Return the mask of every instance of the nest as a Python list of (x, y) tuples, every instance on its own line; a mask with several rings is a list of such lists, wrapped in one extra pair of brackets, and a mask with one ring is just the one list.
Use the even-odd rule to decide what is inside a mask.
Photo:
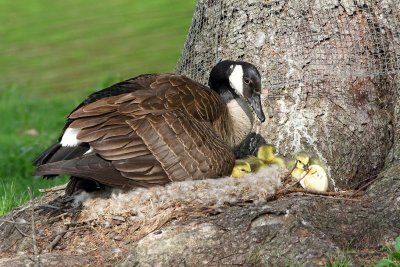
[[(239, 179), (229, 177), (195, 181), (188, 181), (171, 183), (165, 186), (157, 186), (149, 188), (139, 188), (125, 192), (116, 189), (91, 193), (83, 192), (74, 196), (72, 200), (67, 198), (59, 191), (50, 193), (43, 198), (37, 199), (23, 207), (8, 214), (6, 219), (11, 222), (5, 225), (4, 232), (12, 242), (3, 246), (0, 256), (7, 258), (17, 253), (23, 257), (27, 255), (45, 254), (46, 252), (53, 251), (50, 256), (57, 255), (67, 260), (80, 255), (86, 255), (79, 260), (93, 259), (89, 262), (81, 262), (82, 265), (99, 263), (101, 265), (118, 261), (138, 241), (151, 233), (157, 234), (167, 222), (170, 228), (176, 226), (183, 221), (194, 220), (201, 221), (202, 217), (218, 213), (226, 206), (242, 205), (248, 203), (252, 205), (267, 201), (281, 187), (283, 178), (288, 172), (276, 167), (267, 167), (256, 173), (251, 173)], [(31, 246), (33, 234), (35, 238), (35, 247)]]
[[(75, 205), (82, 203), (82, 209), (78, 218), (78, 222), (87, 221), (96, 221), (107, 224), (110, 218), (119, 217), (139, 225), (152, 229), (159, 228), (160, 222), (164, 222), (168, 221), (172, 218), (183, 218), (203, 211), (219, 209), (227, 205), (234, 205), (238, 203), (249, 202), (256, 203), (265, 201), (269, 197), (274, 194), (281, 185), (281, 181), (285, 172), (281, 169), (274, 166), (262, 169), (259, 173), (251, 173), (239, 179), (229, 177), (194, 181), (187, 181), (171, 183), (165, 186), (157, 186), (149, 188), (138, 188), (132, 191), (124, 192), (120, 190), (114, 189), (108, 192), (94, 193), (91, 194), (84, 192), (76, 196), (74, 200)], [(150, 224), (155, 226), (148, 227)]]

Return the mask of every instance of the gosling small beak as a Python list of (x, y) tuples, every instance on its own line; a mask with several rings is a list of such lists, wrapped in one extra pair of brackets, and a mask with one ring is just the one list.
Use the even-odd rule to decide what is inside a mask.
[(303, 168), (306, 172), (307, 171), (310, 169), (308, 164), (304, 164)]
[(261, 98), (260, 94), (255, 94), (248, 98), (246, 99), (249, 101), (250, 105), (254, 111), (260, 121), (263, 122), (265, 121), (265, 116), (263, 111), (261, 102)]

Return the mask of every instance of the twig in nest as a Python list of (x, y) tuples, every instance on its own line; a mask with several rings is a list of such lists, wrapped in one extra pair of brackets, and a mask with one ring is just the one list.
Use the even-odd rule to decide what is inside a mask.
[(64, 225), (62, 229), (57, 233), (55, 237), (52, 241), (47, 247), (47, 249), (50, 253), (58, 243), (68, 230), (69, 226), (68, 225)]
[(310, 170), (309, 168), (307, 171), (300, 179), (293, 183), (289, 185), (285, 188), (283, 188), (287, 190), (293, 187), (298, 184), (300, 184), (301, 181), (309, 174)]
[(65, 189), (66, 188), (66, 184), (62, 185), (61, 185), (50, 188), (39, 189), (39, 192), (45, 193), (52, 192), (60, 191)]
[(23, 219), (22, 218), (20, 222), (15, 221), (13, 216), (11, 215), (12, 220), (4, 220), (0, 219), (0, 222), (6, 223), (10, 223), (13, 224), (14, 227), (21, 235), (22, 236), (26, 237), (31, 238), (31, 236), (25, 233), (16, 226), (19, 224), (28, 224), (28, 222), (27, 222)]
[[(19, 232), (22, 237), (25, 237), (31, 239), (32, 237), (31, 235), (27, 234), (17, 227), (17, 224), (29, 224), (26, 222), (18, 222), (14, 221), (14, 219), (12, 215), (11, 216), (12, 220), (0, 220), (1, 221), (4, 223), (9, 223), (13, 224), (14, 228)], [(27, 243), (33, 246), (33, 243), (29, 241), (27, 241)], [(31, 260), (35, 262), (35, 261), (31, 259)]]
[(298, 161), (296, 159), (296, 162), (293, 167), (290, 171), (284, 178), (283, 180), (285, 180), (289, 178), (296, 167)]
[(349, 191), (331, 192), (322, 192), (318, 191), (310, 190), (300, 188), (291, 189), (289, 193), (303, 193), (312, 195), (332, 197), (338, 196), (347, 197), (349, 197), (345, 199), (349, 199), (351, 197), (362, 196), (362, 194), (355, 194), (358, 192)]
[(15, 225), (14, 224), (15, 229), (23, 236), (29, 238), (33, 238), (31, 236), (25, 233), (21, 230)]
[(35, 212), (33, 200), (33, 196), (32, 191), (30, 187), (28, 187), (28, 192), (30, 197), (31, 213), (32, 234), (33, 249), (34, 251), (35, 261), (37, 265), (37, 266), (41, 266), (40, 257), (38, 250), (36, 239), (36, 229), (35, 220), (35, 216), (34, 212)]
[[(91, 223), (91, 222), (96, 220), (94, 217), (93, 219), (89, 219), (82, 221), (79, 222), (79, 224), (86, 224), (84, 223), (88, 224)], [(71, 218), (71, 222), (66, 222), (64, 223), (65, 225), (74, 226), (78, 224), (78, 222), (74, 221)]]
[(49, 218), (46, 223), (51, 223), (57, 221), (59, 219), (63, 219), (64, 216), (68, 215), (68, 212), (65, 212), (63, 213), (53, 217)]
[(48, 218), (47, 223), (51, 223), (56, 221), (60, 219), (63, 219), (68, 216), (72, 216), (80, 211), (81, 211), (81, 207), (75, 207), (71, 208), (59, 207), (51, 205), (47, 206), (48, 205), (44, 205), (40, 207), (43, 209), (50, 208), (48, 209), (52, 209), (48, 212), (49, 216), (48, 214), (49, 220)]
[(51, 243), (47, 246), (47, 249), (50, 253), (59, 242), (64, 235), (69, 231), (79, 230), (80, 229), (84, 227), (89, 227), (87, 226), (77, 227), (70, 230), (69, 229), (70, 226), (75, 225), (76, 225), (76, 221), (77, 215), (76, 213), (71, 219), (71, 223), (65, 224), (61, 230), (57, 233)]
[(321, 196), (331, 197), (335, 199), (340, 199), (336, 196), (343, 197), (348, 197), (344, 199), (349, 199), (353, 197), (360, 196), (361, 196), (361, 194), (357, 194), (357, 192), (348, 191), (334, 192), (323, 192), (304, 189), (300, 188), (296, 188), (290, 189), (296, 183), (292, 184), (287, 187), (277, 191), (277, 192), (268, 198), (267, 199), (267, 200), (271, 200), (276, 199), (281, 196), (287, 195), (293, 193), (300, 193), (312, 195)]
[[(23, 212), (30, 207), (28, 206), (30, 205), (27, 205), (23, 207), (18, 210), (16, 209), (15, 208), (14, 212), (10, 213), (14, 216), (16, 216)], [(1, 220), (0, 219), (1, 224), (0, 225), (0, 229), (1, 227), (4, 223), (7, 223), (7, 221)]]
[(79, 230), (88, 228), (92, 228), (88, 225), (80, 226), (73, 228), (69, 228), (70, 225), (65, 225), (61, 230), (51, 237), (51, 238), (55, 238), (59, 236), (61, 236), (61, 237), (68, 232), (76, 231)]
[(367, 188), (368, 187), (374, 182), (378, 179), (378, 176), (373, 177), (375, 178), (371, 178), (373, 179), (369, 181), (365, 184), (361, 186), (361, 187), (354, 191), (354, 195)]
[(38, 206), (38, 208), (43, 209), (48, 209), (57, 210), (61, 210), (61, 208), (53, 205), (48, 204), (45, 204)]
[[(309, 168), (306, 173), (298, 180), (290, 184), (281, 190), (280, 189), (277, 193), (284, 190), (288, 190), (293, 187), (300, 183), (308, 174), (309, 174), (310, 170)], [(291, 178), (292, 173), (296, 167), (298, 160), (296, 160), (296, 162), (294, 166), (290, 171), (283, 179), (283, 180), (287, 180), (290, 176)]]
[(52, 251), (62, 238), (67, 232), (69, 232), (87, 228), (90, 228), (90, 226), (86, 225), (85, 226), (81, 226), (69, 229), (69, 228), (71, 224), (66, 224), (68, 225), (64, 225), (62, 229), (50, 238), (54, 238), (51, 243), (47, 246), (47, 250), (50, 252)]

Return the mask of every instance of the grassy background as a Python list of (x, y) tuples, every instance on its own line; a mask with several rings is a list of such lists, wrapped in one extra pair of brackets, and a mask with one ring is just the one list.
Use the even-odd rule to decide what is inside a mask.
[(2, 54), (0, 60), (0, 215), (29, 199), (26, 188), (31, 187), (37, 196), (37, 189), (63, 183), (67, 178), (58, 179), (54, 181), (46, 181), (31, 175), (33, 168), (31, 164), (32, 159), (57, 139), (67, 114), (89, 93), (113, 83), (142, 73), (165, 72), (173, 72), (188, 30), (195, 4), (194, 0), (149, 1), (131, 0), (118, 0), (105, 2), (90, 0), (73, 0), (67, 1), (37, 0), (0, 1), (0, 50)]

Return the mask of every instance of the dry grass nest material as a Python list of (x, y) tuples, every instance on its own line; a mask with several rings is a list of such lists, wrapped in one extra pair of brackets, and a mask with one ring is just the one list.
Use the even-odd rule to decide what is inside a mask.
[[(57, 250), (64, 255), (85, 255), (97, 258), (94, 262), (103, 263), (107, 260), (114, 262), (130, 249), (132, 243), (161, 228), (169, 221), (172, 226), (180, 221), (209, 215), (219, 211), (225, 206), (251, 202), (255, 203), (267, 201), (281, 187), (283, 178), (288, 172), (273, 166), (264, 169), (257, 173), (251, 173), (239, 179), (228, 177), (195, 181), (188, 181), (171, 183), (165, 186), (158, 186), (150, 188), (140, 188), (126, 192), (114, 189), (109, 191), (90, 193), (83, 192), (75, 196), (73, 204), (79, 208), (69, 209), (60, 204), (63, 198), (60, 191), (49, 194), (43, 198), (33, 201), (34, 207), (36, 244), (40, 254), (53, 250)], [(18, 251), (19, 255), (32, 255), (34, 251), (30, 245), (33, 226), (29, 223), (32, 212), (31, 204), (22, 209), (13, 211), (6, 218), (12, 220), (17, 217), (29, 222), (18, 227), (20, 231), (27, 233), (19, 241), (12, 244), (0, 254), (4, 257), (10, 257)], [(7, 224), (14, 233), (19, 236), (12, 224)]]

